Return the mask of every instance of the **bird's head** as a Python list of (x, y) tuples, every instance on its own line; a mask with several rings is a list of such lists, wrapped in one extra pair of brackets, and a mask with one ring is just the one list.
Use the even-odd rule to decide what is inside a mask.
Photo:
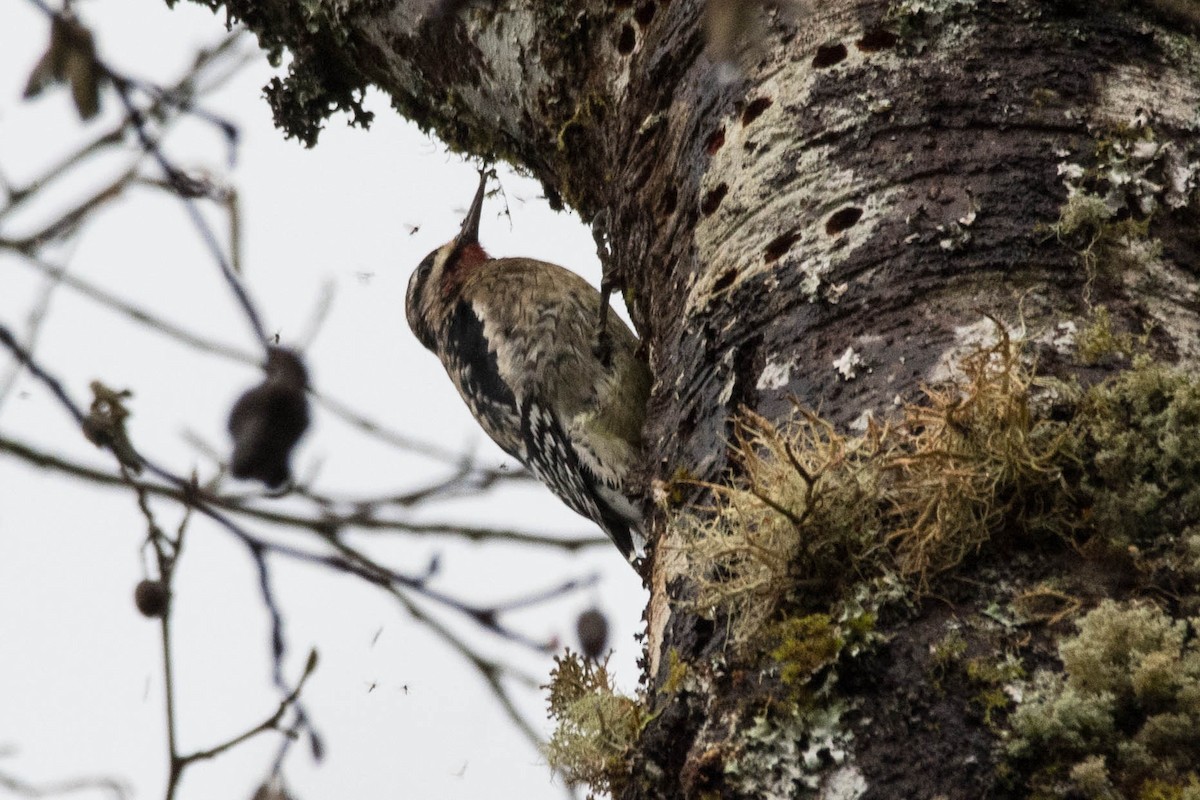
[(481, 214), (489, 172), (481, 169), (479, 186), (459, 233), (450, 241), (427, 255), (412, 274), (408, 285), (406, 299), (406, 314), (411, 329), (426, 348), (434, 349), (434, 334), (438, 325), (449, 314), (463, 279), (473, 268), (491, 259), (479, 244), (478, 236)]

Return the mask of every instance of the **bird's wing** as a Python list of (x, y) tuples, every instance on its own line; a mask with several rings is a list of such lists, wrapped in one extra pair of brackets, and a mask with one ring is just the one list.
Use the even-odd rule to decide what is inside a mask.
[(460, 300), (449, 320), (450, 331), (445, 340), (452, 345), (445, 354), (446, 369), (473, 415), (491, 438), (509, 454), (523, 462), (525, 458), (524, 442), (514, 433), (520, 429), (520, 412), (510, 383), (501, 375), (495, 350), (490, 350), (484, 332), (484, 321), (479, 318), (471, 304)]
[(634, 544), (634, 537), (630, 522), (631, 505), (615, 485), (607, 485), (589, 463), (597, 463), (590, 452), (568, 433), (551, 407), (538, 402), (537, 397), (524, 398), (521, 409), (521, 436), (525, 440), (526, 466), (570, 508), (600, 525), (627, 559), (632, 555)]

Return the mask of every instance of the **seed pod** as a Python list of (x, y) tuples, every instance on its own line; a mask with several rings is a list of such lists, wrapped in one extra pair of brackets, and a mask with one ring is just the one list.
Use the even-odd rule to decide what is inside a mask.
[(594, 660), (598, 660), (607, 648), (608, 638), (608, 623), (604, 614), (595, 607), (580, 614), (577, 621), (577, 632), (582, 651), (587, 658)]
[(294, 800), (293, 796), (289, 793), (281, 778), (276, 775), (258, 787), (251, 800)]
[(170, 599), (170, 593), (165, 583), (159, 580), (144, 579), (137, 584), (134, 595), (135, 604), (140, 613), (149, 618), (160, 618), (165, 615)]
[(243, 394), (234, 405), (227, 425), (234, 444), (230, 465), (232, 476), (242, 479), (256, 479), (273, 489), (283, 485), (290, 479), (290, 454), (310, 423), (306, 393), (307, 373), (300, 356), (289, 349), (274, 347), (269, 351), (263, 382)]

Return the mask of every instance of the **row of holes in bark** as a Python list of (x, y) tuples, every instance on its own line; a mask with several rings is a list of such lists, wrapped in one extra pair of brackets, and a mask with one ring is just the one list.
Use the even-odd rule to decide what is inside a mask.
[[(774, 104), (770, 97), (758, 97), (746, 105), (741, 117), (741, 123), (743, 127), (748, 126)], [(726, 129), (722, 126), (709, 136), (705, 144), (705, 150), (708, 155), (715, 155), (725, 143)]]
[[(869, 53), (892, 47), (898, 42), (898, 36), (887, 29), (875, 28), (866, 32), (855, 44), (860, 51)], [(826, 233), (832, 236), (843, 232), (858, 222), (863, 213), (861, 208), (850, 206), (836, 212), (826, 221)], [(813, 60), (814, 68), (824, 68), (838, 63), (847, 57), (848, 51), (843, 43), (820, 46)], [(774, 104), (770, 97), (758, 97), (747, 104), (741, 116), (742, 127), (748, 126)], [(764, 255), (768, 263), (778, 259), (798, 237), (798, 233), (791, 231), (770, 242)], [(728, 186), (722, 183), (705, 195), (701, 202), (701, 211), (706, 217), (715, 212), (728, 193)], [(723, 125), (709, 137), (705, 145), (706, 154), (713, 156), (724, 145), (726, 132)], [(677, 193), (672, 189), (667, 189), (659, 205), (664, 215), (673, 214), (677, 203)], [(621, 38), (624, 44), (628, 32), (627, 51), (620, 43), (617, 49), (624, 54), (631, 52), (635, 44), (635, 36), (631, 26), (626, 25)], [(647, 21), (654, 15), (652, 7)]]
[[(883, 29), (876, 29), (866, 33), (856, 44), (863, 52), (868, 52), (894, 46), (898, 39), (896, 35)], [(813, 61), (813, 66), (819, 68), (831, 66), (843, 60), (848, 55), (845, 45), (839, 43), (820, 47)], [(758, 97), (748, 103), (742, 112), (741, 123), (743, 127), (748, 126), (762, 115), (774, 102), (770, 97)], [(711, 157), (724, 145), (726, 132), (723, 125), (706, 140), (705, 150)]]
[[(863, 209), (855, 206), (846, 206), (833, 213), (826, 221), (826, 233), (831, 236), (835, 236), (854, 226), (863, 216)], [(728, 185), (723, 182), (713, 189), (707, 192), (701, 200), (700, 209), (703, 216), (710, 216), (715, 212), (728, 194)], [(799, 236), (794, 230), (774, 240), (767, 247), (765, 255), (768, 261), (777, 260)], [(676, 201), (674, 190), (669, 190), (670, 198), (670, 207), (673, 212)]]
[[(854, 225), (862, 217), (863, 209), (855, 207), (845, 207), (829, 217), (826, 223), (826, 230), (829, 235), (835, 235)], [(764, 250), (765, 263), (773, 263), (785, 254), (800, 238), (799, 229), (792, 229), (771, 241)], [(724, 273), (712, 284), (712, 294), (719, 293), (733, 284), (739, 273), (738, 268), (731, 268)]]
[[(872, 53), (894, 47), (900, 38), (894, 33), (882, 28), (875, 28), (866, 32), (854, 45), (863, 53)], [(844, 60), (848, 54), (848, 48), (842, 43), (838, 42), (820, 46), (812, 61), (813, 68), (828, 68)], [(633, 24), (626, 23), (619, 32), (617, 43), (617, 51), (622, 55), (630, 55), (636, 47), (637, 37)], [(639, 6), (633, 15), (639, 27), (645, 27), (652, 21), (656, 10), (654, 2), (647, 2)], [(629, 7), (633, 2), (619, 2), (618, 6)]]
[[(855, 42), (855, 46), (863, 53), (872, 53), (893, 47), (897, 44), (899, 37), (894, 33), (882, 28), (877, 28), (866, 31), (861, 38)], [(812, 62), (812, 67), (819, 69), (828, 68), (844, 60), (848, 55), (848, 50), (844, 43), (837, 42), (819, 46)]]

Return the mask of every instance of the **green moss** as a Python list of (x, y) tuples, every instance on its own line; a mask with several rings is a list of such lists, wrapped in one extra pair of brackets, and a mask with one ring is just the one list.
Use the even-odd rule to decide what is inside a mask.
[(1188, 569), (1187, 532), (1200, 524), (1200, 412), (1200, 379), (1139, 356), (1131, 369), (1090, 390), (1083, 400), (1075, 423), (1083, 443), (1082, 459), (1088, 466), (1082, 485), (1091, 498), (1090, 521), (1097, 531), (1115, 544), (1159, 551), (1173, 551), (1176, 566)]
[(668, 674), (659, 689), (660, 693), (667, 694), (674, 694), (683, 689), (689, 674), (688, 664), (680, 658), (677, 649), (671, 648), (668, 652), (667, 660), (668, 666)]
[(1007, 712), (1013, 702), (1009, 689), (1027, 676), (1018, 658), (1010, 654), (1001, 659), (990, 657), (977, 657), (966, 662), (964, 672), (969, 682), (979, 690), (971, 699), (971, 707), (982, 716), (985, 724), (990, 728), (995, 728), (1001, 720), (1001, 712)]
[(930, 657), (930, 667), (936, 680), (940, 682), (952, 671), (959, 667), (969, 644), (957, 628), (947, 633), (945, 637), (932, 647)]
[(1032, 696), (1012, 714), (1013, 738), (1007, 747), (1008, 755), (1024, 767), (1037, 791), (1079, 791), (1090, 797), (1140, 798), (1154, 785), (1183, 786), (1194, 779), (1194, 765), (1200, 762), (1200, 675), (1200, 647), (1185, 621), (1172, 619), (1155, 606), (1132, 603), (1120, 604), (1107, 600), (1080, 621), (1078, 634), (1065, 640), (1059, 648), (1066, 674), (1039, 673)]
[[(853, 654), (858, 643), (869, 643), (880, 638), (877, 628), (878, 618), (876, 612), (860, 611), (856, 612), (847, 607), (840, 622), (846, 636), (846, 642)], [(876, 594), (872, 599), (878, 603), (882, 598)]]
[(773, 625), (766, 631), (764, 638), (773, 644), (769, 656), (778, 664), (782, 683), (796, 695), (803, 694), (814, 676), (837, 660), (844, 641), (827, 614), (813, 614), (805, 616), (787, 619)]
[(1148, 780), (1142, 786), (1137, 796), (1137, 800), (1200, 800), (1200, 776), (1191, 772), (1185, 781), (1171, 782), (1155, 779)]
[(1114, 358), (1129, 359), (1139, 350), (1144, 350), (1148, 343), (1148, 334), (1137, 337), (1128, 332), (1117, 332), (1113, 330), (1111, 314), (1105, 306), (1098, 306), (1092, 310), (1088, 323), (1077, 335), (1076, 340), (1080, 361), (1086, 366), (1093, 366)]
[(972, 698), (971, 704), (981, 715), (985, 724), (990, 728), (997, 724), (998, 712), (1006, 711), (1012, 701), (1001, 688), (990, 688), (981, 691)]
[(1026, 675), (1025, 669), (1017, 658), (1010, 654), (1001, 659), (990, 657), (983, 657), (971, 659), (966, 663), (965, 670), (968, 679), (974, 683), (990, 686), (1000, 686), (1024, 679)]
[(988, 727), (995, 728), (1001, 719), (998, 712), (1007, 711), (1013, 702), (1009, 694), (1010, 687), (1025, 677), (1025, 671), (1018, 659), (1011, 654), (1004, 657), (982, 656), (965, 659), (969, 644), (959, 628), (955, 627), (931, 648), (929, 668), (934, 684), (941, 689), (953, 675), (962, 675), (974, 690), (969, 702), (971, 709), (980, 716)]

